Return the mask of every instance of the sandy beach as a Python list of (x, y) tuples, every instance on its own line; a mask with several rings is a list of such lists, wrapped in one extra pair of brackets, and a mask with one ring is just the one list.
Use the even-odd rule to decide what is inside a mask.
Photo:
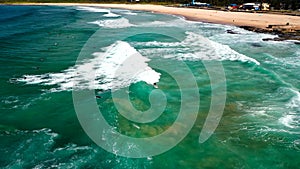
[(140, 4), (100, 4), (66, 3), (21, 3), (20, 5), (42, 5), (65, 6), (89, 6), (109, 8), (114, 8), (136, 10), (149, 11), (166, 14), (179, 15), (184, 17), (190, 20), (197, 21), (209, 22), (214, 23), (226, 24), (238, 26), (248, 26), (265, 29), (270, 25), (285, 25), (288, 23), (289, 27), (295, 30), (300, 30), (300, 19), (298, 16), (280, 15), (276, 14), (258, 13), (236, 12), (223, 11), (211, 10), (200, 9), (188, 8), (184, 8), (170, 7), (158, 5), (154, 5), (146, 4), (148, 5)]

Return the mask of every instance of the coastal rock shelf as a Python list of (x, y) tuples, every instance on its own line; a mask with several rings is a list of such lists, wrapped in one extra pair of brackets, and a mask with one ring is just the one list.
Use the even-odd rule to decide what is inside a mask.
[(268, 27), (264, 29), (262, 28), (258, 28), (250, 26), (240, 26), (240, 28), (242, 28), (246, 30), (252, 31), (260, 33), (268, 33), (276, 35), (278, 35), (278, 37), (272, 38), (265, 38), (262, 40), (267, 41), (277, 41), (292, 40), (296, 40), (295, 44), (299, 44), (300, 43), (296, 41), (300, 41), (300, 31), (297, 27), (289, 25), (269, 25)]

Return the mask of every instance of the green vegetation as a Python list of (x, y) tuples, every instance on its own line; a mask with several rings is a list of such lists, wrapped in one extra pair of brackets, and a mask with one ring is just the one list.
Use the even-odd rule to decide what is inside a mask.
[[(215, 6), (224, 6), (233, 3), (237, 4), (241, 4), (251, 2), (255, 2), (270, 3), (273, 8), (274, 6), (274, 9), (284, 9), (288, 10), (292, 9), (293, 10), (300, 9), (300, 0), (196, 0), (194, 1), (209, 3)], [(120, 3), (129, 3), (132, 1), (130, 0), (0, 0), (0, 3), (12, 3), (23, 2), (28, 3), (32, 2), (47, 3), (69, 3)], [(186, 0), (140, 0), (139, 4), (140, 3), (159, 4), (179, 4), (177, 3), (184, 4), (188, 4), (192, 1)]]

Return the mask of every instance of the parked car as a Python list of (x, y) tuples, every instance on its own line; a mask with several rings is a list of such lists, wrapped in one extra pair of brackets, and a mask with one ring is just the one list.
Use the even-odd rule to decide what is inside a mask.
[(199, 2), (192, 2), (191, 5), (201, 7), (211, 7), (211, 4)]
[(246, 10), (259, 10), (260, 9), (260, 5), (255, 3), (247, 3), (243, 4), (243, 9)]
[(231, 4), (227, 6), (226, 9), (229, 10), (236, 10), (240, 7), (236, 4)]

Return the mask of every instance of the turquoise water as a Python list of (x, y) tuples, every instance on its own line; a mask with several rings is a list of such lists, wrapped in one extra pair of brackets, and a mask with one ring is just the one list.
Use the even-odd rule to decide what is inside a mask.
[[(299, 168), (300, 162), (300, 82), (300, 47), (292, 42), (265, 42), (261, 39), (275, 35), (259, 34), (231, 26), (187, 21), (176, 16), (156, 14), (148, 12), (80, 7), (24, 6), (0, 6), (0, 60), (1, 108), (0, 125), (0, 168), (170, 168)], [(181, 102), (180, 84), (171, 76), (174, 72), (183, 78), (187, 78), (187, 72), (179, 66), (183, 62), (189, 67), (197, 85), (201, 100), (196, 121), (188, 135), (173, 148), (162, 154), (145, 158), (128, 158), (114, 155), (97, 146), (87, 135), (80, 124), (75, 111), (72, 98), (73, 82), (79, 82), (81, 87), (76, 90), (95, 89), (98, 107), (109, 124), (122, 134), (137, 138), (154, 136), (162, 133), (173, 125), (179, 113)], [(227, 89), (225, 109), (217, 128), (210, 138), (203, 143), (199, 143), (198, 139), (211, 105), (212, 91), (216, 86), (211, 85), (210, 78), (205, 65), (215, 65), (221, 62), (224, 69)], [(151, 123), (135, 123), (123, 117), (113, 103), (112, 93), (128, 89), (131, 102), (137, 110), (145, 111), (151, 106), (148, 98), (149, 94), (156, 86), (152, 83), (157, 83), (158, 88), (165, 93), (167, 104), (161, 116)], [(126, 53), (140, 53), (139, 58), (135, 60), (147, 68), (142, 76), (129, 76), (125, 74), (114, 75)], [(96, 70), (96, 86), (86, 82), (76, 75), (76, 70), (85, 70), (88, 76), (90, 67)], [(162, 64), (170, 72), (155, 67)], [(233, 30), (239, 34), (228, 34), (225, 30)], [(220, 67), (211, 66), (212, 70), (220, 71)], [(190, 79), (186, 79), (185, 85), (190, 84)], [(84, 58), (76, 63), (78, 57)], [(193, 89), (187, 88), (182, 91), (188, 91)], [(144, 151), (137, 149), (137, 154)], [(190, 108), (196, 106), (191, 103)], [(192, 119), (186, 123), (192, 123)], [(113, 143), (107, 143), (113, 147)], [(106, 57), (102, 58), (104, 52)]]

